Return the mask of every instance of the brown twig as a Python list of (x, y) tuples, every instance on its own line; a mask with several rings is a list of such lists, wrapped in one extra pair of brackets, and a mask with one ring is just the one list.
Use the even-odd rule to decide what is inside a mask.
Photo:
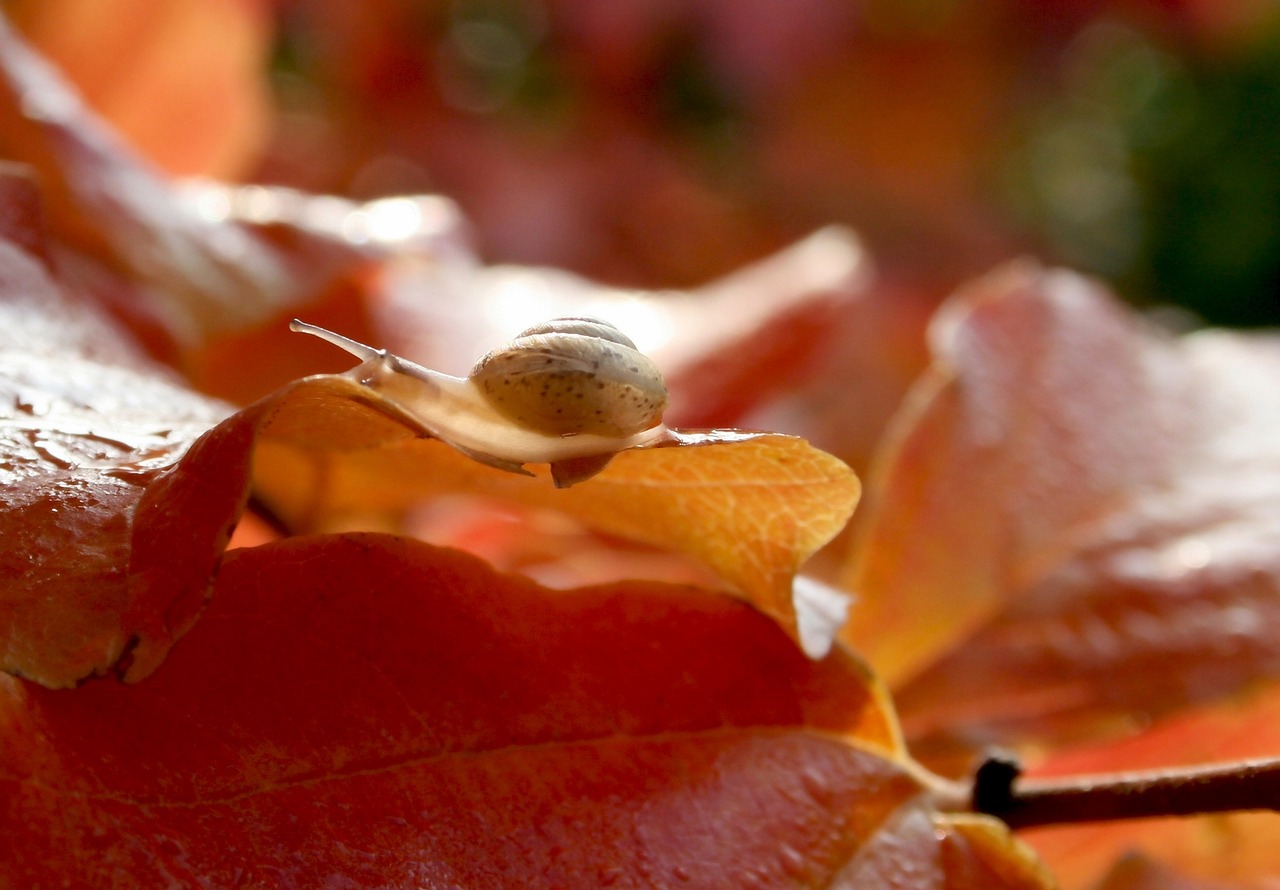
[(1047, 825), (1256, 810), (1280, 811), (1280, 758), (1151, 771), (1045, 779), (1022, 779), (1016, 760), (1000, 755), (988, 757), (975, 772), (969, 808), (998, 817), (1015, 829)]

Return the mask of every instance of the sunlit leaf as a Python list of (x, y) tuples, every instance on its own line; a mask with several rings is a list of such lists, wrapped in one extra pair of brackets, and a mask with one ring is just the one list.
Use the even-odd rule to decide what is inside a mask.
[(852, 583), (861, 599), (846, 636), (896, 683), (904, 721), (914, 739), (937, 735), (978, 745), (1023, 732), (1081, 731), (1089, 719), (1162, 710), (1226, 693), (1280, 668), (1275, 642), (1280, 621), (1280, 340), (1210, 331), (1177, 338), (1144, 324), (1084, 278), (1025, 265), (1011, 266), (971, 286), (936, 319), (932, 331), (934, 364), (901, 417), (878, 480)]
[[(59, 687), (115, 668), (135, 679), (150, 673), (197, 616), (222, 549), (248, 495), (252, 462), (259, 494), (285, 524), (297, 530), (351, 523), (353, 514), (379, 528), (432, 494), (459, 492), (492, 496), (559, 510), (600, 531), (691, 556), (784, 625), (814, 653), (825, 652), (839, 618), (802, 622), (815, 630), (801, 637), (791, 585), (799, 565), (843, 526), (858, 497), (858, 481), (841, 462), (793, 438), (734, 434), (703, 438), (710, 442), (624, 454), (597, 482), (558, 493), (546, 477), (527, 480), (476, 464), (371, 405), (370, 391), (347, 377), (319, 377), (297, 383), (214, 426), (230, 409), (192, 393), (137, 355), (122, 336), (111, 346), (111, 324), (94, 311), (66, 301), (40, 258), (0, 241), (7, 255), (0, 306), (11, 318), (2, 365), (12, 407), (0, 457), (6, 461), (4, 526), (12, 536), (5, 569), (15, 581), (4, 590), (5, 669)], [(29, 182), (9, 178), (16, 207), (33, 207)]]
[(173, 186), (138, 158), (86, 107), (58, 73), (26, 45), (7, 22), (0, 18), (0, 155), (31, 165), (39, 172), (51, 227), (59, 240), (108, 265), (137, 289), (135, 313), (148, 315), (176, 341), (197, 342), (215, 331), (239, 328), (267, 318), (298, 299), (297, 270), (288, 268), (284, 258), (244, 227), (211, 218), (178, 198)]
[(264, 140), (268, 111), (267, 86), (260, 76), (271, 38), (266, 11), (251, 4), (179, 0), (158, 5), (148, 0), (127, 0), (106, 5), (87, 0), (19, 0), (5, 5), (21, 30), (81, 90), (89, 104), (144, 156), (172, 174), (230, 176), (241, 173)]
[[(279, 190), (205, 186), (190, 188), (196, 200), (225, 206), (230, 218), (265, 221), (297, 251), (300, 236), (315, 254), (326, 244), (338, 251), (361, 251), (378, 260), (377, 272), (364, 277), (357, 293), (328, 294), (305, 319), (444, 372), (464, 376), (478, 358), (526, 328), (554, 317), (589, 315), (606, 319), (622, 329), (663, 370), (672, 396), (667, 421), (678, 426), (733, 426), (749, 413), (790, 398), (843, 350), (838, 334), (844, 318), (864, 303), (871, 269), (861, 244), (849, 230), (824, 229), (734, 274), (687, 291), (657, 291), (613, 287), (556, 269), (481, 263), (465, 244), (456, 206), (435, 196), (404, 197), (361, 204)], [(298, 337), (289, 338), (279, 322), (213, 341), (195, 355), (193, 373), (200, 386), (220, 396), (244, 403), (304, 373), (344, 368), (343, 360)]]
[[(47, 193), (42, 211), (28, 176), (0, 168), (0, 885), (1046, 887), (1039, 861), (995, 820), (938, 810), (959, 790), (936, 781), (906, 756), (886, 694), (867, 669), (841, 647), (826, 655), (847, 598), (815, 583), (797, 583), (798, 567), (846, 523), (859, 484), (847, 466), (793, 437), (718, 431), (619, 454), (599, 476), (558, 492), (541, 465), (532, 479), (499, 472), (424, 436), (431, 426), (392, 409), (352, 377), (301, 375), (346, 367), (321, 345), (285, 333), (292, 314), (454, 373), (525, 325), (551, 315), (598, 313), (626, 328), (669, 374), (672, 423), (768, 425), (823, 434), (840, 455), (862, 457), (918, 362), (920, 307), (890, 285), (868, 300), (869, 266), (858, 240), (828, 229), (738, 274), (679, 293), (612, 287), (551, 268), (482, 264), (448, 199), (421, 195), (361, 203), (287, 188), (173, 185), (139, 159), (0, 21), (0, 155), (35, 168)], [(1028, 739), (1051, 745), (1101, 730), (1155, 728), (1124, 742), (1038, 752), (1044, 776), (1275, 751), (1280, 348), (1274, 338), (1211, 334), (1175, 339), (1136, 322), (1093, 285), (1023, 265), (976, 284), (936, 320), (933, 366), (897, 421), (851, 576), (861, 598), (849, 636), (893, 676), (915, 754), (962, 767), (987, 742)], [(388, 193), (375, 168), (446, 163), (407, 182), (482, 182), (456, 194), (485, 228), (488, 253), (630, 268), (599, 254), (624, 243), (681, 270), (680, 283), (714, 267), (706, 231), (736, 257), (782, 241), (659, 152), (636, 152), (664, 125), (579, 95), (572, 116), (609, 136), (603, 143), (537, 129), (544, 158), (518, 173), (519, 134), (421, 112), (437, 85), (422, 52), (447, 54), (454, 12), (428, 25), (399, 0), (369, 12), (317, 3), (332, 24), (318, 103), (350, 110), (281, 116), (285, 141), (349, 115), (351, 139), (298, 140), (354, 194)], [(822, 70), (929, 74), (895, 91), (888, 117), (846, 114), (815, 141), (802, 134), (866, 88), (859, 77), (807, 85), (795, 43), (762, 14), (715, 12), (698, 29), (717, 36), (715, 69), (767, 36), (786, 52), (744, 92), (761, 170), (810, 205), (891, 203), (930, 208), (927, 220), (881, 215), (903, 231), (934, 229), (923, 279), (953, 279), (1000, 248), (957, 176), (936, 161), (982, 157), (1012, 40), (958, 18), (958, 53), (931, 34), (904, 48), (868, 29), (853, 62), (821, 52)], [(92, 0), (6, 3), (39, 40), (76, 67), (90, 99), (151, 157), (175, 171), (228, 163), (266, 86), (239, 79), (265, 47), (267, 7), (211, 10), (191, 0), (140, 13), (135, 0), (102, 11)], [(1276, 821), (1252, 816), (1032, 834), (1074, 889), (1109, 871), (1107, 890), (1272, 880)], [(406, 537), (296, 533), (385, 528), (410, 536), (433, 524), (459, 544), (513, 504), (513, 515), (612, 562), (602, 577), (697, 578), (697, 586), (611, 582), (591, 589), (546, 590)], [(629, 48), (541, 22), (549, 39), (529, 59), (565, 50), (586, 70), (599, 53), (641, 77), (657, 29)], [(850, 178), (811, 151), (846, 143), (869, 162)], [(102, 307), (181, 371), (188, 386), (147, 359)], [(601, 205), (640, 208), (620, 238), (602, 223)], [(979, 98), (922, 113), (898, 94)], [(500, 565), (520, 565), (511, 528), (488, 548)], [(902, 139), (932, 114), (953, 139)], [(1203, 703), (1261, 687), (1235, 714)], [(1128, 845), (1165, 858), (1115, 862)], [(223, 556), (247, 497), (252, 509)]]
[[(179, 189), (146, 167), (93, 115), (60, 77), (5, 27), (0, 40), (0, 152), (38, 168), (45, 182), (53, 229), (60, 240), (104, 263), (125, 280), (110, 283), (121, 311), (176, 343), (174, 357), (208, 393), (247, 402), (312, 369), (318, 350), (296, 338), (280, 341), (278, 321), (306, 305), (309, 318), (446, 371), (462, 373), (475, 359), (522, 328), (557, 314), (599, 314), (621, 325), (661, 364), (676, 395), (670, 417), (675, 424), (728, 425), (810, 378), (837, 346), (832, 326), (865, 287), (870, 271), (860, 244), (848, 231), (825, 230), (759, 264), (691, 292), (635, 291), (604, 286), (556, 270), (479, 264), (463, 244), (456, 208), (440, 197), (396, 198), (361, 205), (279, 189), (190, 186)], [(170, 11), (179, 34), (194, 20)], [(386, 266), (377, 276), (361, 272), (375, 258)], [(112, 23), (122, 28), (129, 15), (114, 10)], [(170, 118), (150, 110), (156, 121), (171, 130)]]
[[(1118, 823), (1044, 828), (1026, 832), (1024, 837), (1042, 853), (1066, 890), (1094, 888), (1104, 874), (1111, 873), (1109, 888), (1181, 887), (1166, 868), (1183, 876), (1188, 890), (1220, 890), (1220, 881), (1231, 887), (1265, 888), (1273, 885), (1280, 873), (1275, 853), (1280, 841), (1280, 817), (1273, 813), (1233, 813), (1194, 818), (1170, 818)], [(1040, 777), (1063, 777), (1170, 768), (1273, 757), (1280, 748), (1280, 689), (1274, 685), (1227, 702), (1185, 710), (1137, 733), (1116, 740), (1065, 748), (1049, 755), (1031, 769)], [(1137, 850), (1163, 865), (1119, 864), (1123, 856)], [(1169, 884), (1150, 883), (1163, 873)]]
[[(394, 516), (433, 496), (458, 493), (482, 495), (560, 511), (599, 531), (685, 554), (705, 565), (796, 635), (798, 631), (791, 580), (801, 564), (844, 526), (860, 492), (857, 480), (844, 464), (795, 438), (762, 434), (688, 435), (685, 444), (621, 452), (600, 475), (564, 491), (554, 488), (545, 472), (531, 479), (483, 466), (436, 441), (419, 438), (414, 430), (370, 406), (364, 388), (347, 377), (319, 376), (293, 384), (256, 409), (266, 415), (255, 457), (255, 479), (260, 498), (286, 526), (301, 530), (340, 527), (364, 515)], [(835, 628), (828, 628), (826, 639), (811, 643), (810, 651), (824, 651)]]

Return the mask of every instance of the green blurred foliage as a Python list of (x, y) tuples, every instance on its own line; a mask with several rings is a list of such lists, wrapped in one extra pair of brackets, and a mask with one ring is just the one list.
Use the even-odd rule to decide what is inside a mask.
[(1139, 303), (1171, 303), (1186, 307), (1210, 323), (1237, 325), (1280, 325), (1280, 30), (1213, 54), (1181, 50), (1140, 31), (1112, 22), (1099, 22), (1082, 31), (1068, 50), (1063, 81), (1055, 97), (1030, 117), (1025, 135), (1009, 158), (1008, 197), (1022, 220), (1036, 230), (1066, 262), (1108, 277)]

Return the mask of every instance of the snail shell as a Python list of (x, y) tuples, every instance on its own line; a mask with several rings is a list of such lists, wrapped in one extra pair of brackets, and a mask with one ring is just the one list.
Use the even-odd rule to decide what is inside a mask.
[(477, 362), (469, 376), (496, 411), (517, 424), (546, 434), (562, 436), (585, 434), (624, 438), (659, 425), (667, 403), (667, 390), (660, 372), (651, 360), (636, 349), (635, 344), (611, 324), (593, 317), (557, 318), (525, 330), (506, 345), (487, 354)]

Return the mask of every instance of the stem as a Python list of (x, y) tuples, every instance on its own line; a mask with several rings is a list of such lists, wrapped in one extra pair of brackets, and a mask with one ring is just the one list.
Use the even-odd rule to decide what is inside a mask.
[(1000, 818), (1015, 829), (1048, 825), (1255, 810), (1280, 811), (1280, 758), (1107, 775), (1023, 780), (1016, 761), (996, 754), (982, 763), (974, 774), (970, 809)]

